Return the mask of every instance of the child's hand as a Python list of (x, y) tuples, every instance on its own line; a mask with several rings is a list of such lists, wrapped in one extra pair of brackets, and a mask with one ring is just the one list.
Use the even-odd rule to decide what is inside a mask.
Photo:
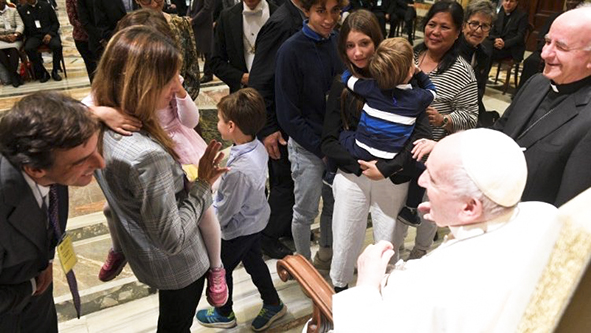
[(141, 121), (135, 117), (124, 113), (114, 108), (109, 107), (97, 106), (91, 106), (90, 109), (95, 115), (111, 129), (116, 132), (120, 134), (128, 136), (132, 135), (132, 132), (136, 132), (140, 130), (142, 126)]
[(183, 80), (182, 76), (178, 75), (174, 80), (175, 87), (176, 93), (175, 92), (176, 97), (183, 99), (187, 96), (187, 93), (182, 84), (184, 80)]

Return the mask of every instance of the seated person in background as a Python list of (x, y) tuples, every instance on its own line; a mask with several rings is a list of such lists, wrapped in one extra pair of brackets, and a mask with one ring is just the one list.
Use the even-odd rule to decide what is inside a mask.
[(484, 94), (488, 77), (488, 67), (491, 61), (492, 51), (491, 45), (485, 41), (492, 27), (492, 23), (496, 16), (494, 4), (487, 0), (477, 0), (471, 2), (466, 9), (462, 31), (462, 33), (459, 38), (458, 50), (463, 59), (472, 66), (476, 77), (478, 88), (478, 100), (479, 108), (478, 121), (479, 125), (483, 125), (483, 120), (486, 110), (482, 101)]
[[(414, 27), (413, 22), (416, 17), (416, 10), (414, 7), (414, 0), (390, 0), (390, 6), (388, 16), (389, 14), (390, 29), (388, 37), (390, 38), (395, 36), (395, 31), (400, 21), (404, 21), (404, 29), (408, 35), (408, 39), (411, 44), (413, 43), (412, 38), (412, 32), (414, 31)], [(402, 31), (399, 33), (402, 34)]]
[(8, 71), (10, 78), (10, 83), (15, 87), (20, 86), (23, 82), (18, 73), (19, 55), (18, 50), (23, 46), (22, 37), (24, 29), (23, 21), (15, 8), (8, 7), (6, 4), (6, 0), (0, 0), (0, 16), (4, 24), (0, 25), (0, 62)]
[[(502, 9), (499, 13), (490, 34), (489, 39), (493, 44), (492, 60), (498, 60), (511, 57), (513, 60), (518, 62), (522, 60), (525, 52), (525, 36), (528, 24), (527, 13), (517, 9), (518, 4), (518, 0), (503, 0)], [(490, 62), (488, 73), (493, 62)]]
[[(371, 161), (377, 158), (393, 159), (404, 146), (414, 129), (416, 117), (424, 111), (432, 103), (436, 96), (435, 87), (427, 75), (414, 65), (413, 58), (413, 49), (409, 42), (402, 38), (390, 38), (381, 42), (370, 61), (369, 70), (374, 79), (363, 79), (352, 76), (349, 71), (345, 71), (342, 77), (347, 87), (355, 93), (365, 98), (366, 102), (361, 113), (360, 121), (356, 131), (342, 131), (339, 139), (341, 143), (354, 157), (367, 161)], [(414, 77), (417, 81), (419, 86), (413, 87), (410, 82)]]
[[(531, 76), (542, 71), (544, 67), (544, 62), (541, 56), (542, 50), (545, 44), (545, 37), (554, 21), (562, 12), (551, 14), (538, 32), (538, 42), (536, 48), (523, 62), (523, 68), (516, 93)], [(566, 0), (566, 10), (570, 10), (575, 8), (584, 1), (582, 0)]]
[(41, 82), (47, 82), (50, 78), (49, 74), (43, 65), (41, 55), (36, 51), (42, 44), (47, 45), (52, 52), (53, 56), (53, 69), (51, 73), (51, 77), (56, 81), (61, 81), (62, 79), (58, 72), (59, 71), (62, 58), (62, 45), (58, 32), (60, 25), (55, 12), (51, 6), (46, 2), (35, 0), (27, 0), (26, 4), (21, 6), (18, 11), (23, 21), (25, 29), (25, 41), (24, 49), (29, 59), (33, 65), (35, 76)]
[[(544, 268), (557, 236), (560, 225), (555, 220), (557, 209), (549, 204), (538, 202), (519, 203), (527, 178), (527, 166), (521, 149), (510, 137), (490, 129), (474, 129), (447, 136), (435, 146), (426, 164), (427, 168), (419, 180), (419, 184), (427, 189), (430, 202), (423, 202), (418, 208), (441, 227), (449, 227), (451, 232), (439, 248), (419, 260), (399, 261), (391, 272), (385, 275), (387, 265), (395, 250), (390, 243), (383, 241), (368, 247), (358, 259), (358, 277), (356, 286), (333, 296), (334, 327), (336, 332), (379, 332), (394, 330), (403, 332), (514, 332), (517, 327), (539, 276)], [(360, 308), (378, 318), (389, 318), (362, 322), (358, 316)]]
[(223, 139), (233, 142), (227, 164), (230, 171), (222, 177), (214, 201), (214, 207), (220, 223), (222, 232), (222, 261), (225, 268), (229, 294), (228, 301), (221, 306), (198, 311), (196, 318), (202, 326), (217, 328), (230, 328), (236, 326), (236, 319), (232, 307), (233, 271), (241, 262), (257, 288), (263, 301), (263, 307), (252, 323), (251, 328), (255, 331), (265, 331), (273, 322), (286, 314), (287, 308), (281, 301), (273, 284), (269, 270), (262, 257), (261, 242), (261, 232), (269, 221), (270, 209), (266, 199), (265, 190), (268, 156), (264, 146), (256, 137), (256, 133), (264, 126), (266, 119), (265, 104), (261, 95), (251, 88), (245, 88), (221, 99), (218, 105), (218, 122), (217, 127)]

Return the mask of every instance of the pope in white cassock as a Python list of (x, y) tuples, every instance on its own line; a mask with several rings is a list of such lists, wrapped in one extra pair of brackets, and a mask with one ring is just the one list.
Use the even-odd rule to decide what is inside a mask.
[(557, 209), (549, 204), (538, 202), (519, 202), (527, 177), (526, 161), (520, 147), (509, 137), (499, 132), (486, 129), (475, 129), (451, 135), (440, 141), (434, 148), (426, 164), (427, 168), (419, 180), (419, 185), (426, 188), (429, 201), (421, 204), (419, 210), (440, 227), (449, 227), (451, 232), (437, 249), (421, 259), (398, 262), (393, 271), (385, 275), (388, 262), (394, 252), (391, 244), (384, 241), (369, 246), (358, 259), (358, 278), (356, 287), (333, 296), (334, 328), (336, 332), (503, 332), (513, 332), (518, 324), (556, 240), (560, 226), (556, 219)]

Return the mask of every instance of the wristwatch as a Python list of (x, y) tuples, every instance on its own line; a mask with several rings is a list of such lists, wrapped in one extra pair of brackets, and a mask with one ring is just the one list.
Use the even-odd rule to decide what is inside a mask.
[(441, 127), (445, 127), (448, 123), (449, 122), (449, 118), (447, 116), (443, 116), (443, 119)]

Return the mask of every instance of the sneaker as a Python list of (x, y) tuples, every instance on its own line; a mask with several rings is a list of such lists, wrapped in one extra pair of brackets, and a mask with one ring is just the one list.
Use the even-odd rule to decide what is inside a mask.
[(411, 251), (407, 260), (413, 260), (422, 258), (423, 256), (427, 254), (427, 251), (415, 248), (414, 247), (412, 251)]
[(270, 327), (273, 322), (282, 317), (287, 313), (287, 308), (280, 300), (280, 304), (276, 306), (268, 305), (264, 305), (257, 316), (252, 323), (251, 329), (255, 331), (261, 331), (265, 330)]
[(120, 274), (122, 270), (126, 265), (127, 261), (123, 252), (116, 252), (112, 249), (110, 249), (107, 258), (105, 262), (102, 266), (100, 270), (98, 278), (102, 281), (105, 282), (112, 280)]
[(236, 326), (236, 320), (234, 312), (231, 312), (229, 316), (224, 316), (219, 313), (216, 308), (209, 308), (209, 309), (197, 311), (196, 318), (199, 323), (200, 324), (205, 327), (218, 328), (231, 328)]
[(207, 300), (209, 304), (215, 307), (221, 307), (227, 302), (228, 298), (228, 290), (225, 277), (226, 271), (222, 266), (217, 268), (212, 268), (208, 271), (207, 276), (207, 287), (206, 292)]
[(415, 227), (417, 227), (421, 224), (421, 220), (417, 213), (416, 208), (410, 208), (406, 206), (404, 206), (400, 211), (398, 215), (397, 220), (404, 224)]

